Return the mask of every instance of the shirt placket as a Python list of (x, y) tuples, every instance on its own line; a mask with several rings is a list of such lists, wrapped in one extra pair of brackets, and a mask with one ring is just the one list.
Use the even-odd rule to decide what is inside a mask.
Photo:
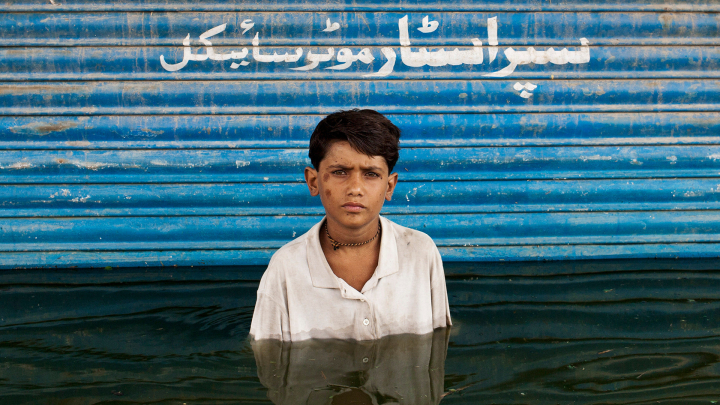
[(344, 285), (343, 284), (342, 293), (343, 298), (356, 300), (360, 302), (362, 309), (360, 316), (356, 318), (360, 323), (359, 329), (367, 336), (371, 339), (377, 339), (377, 323), (375, 317), (375, 311), (372, 304), (364, 294), (360, 293), (348, 286)]

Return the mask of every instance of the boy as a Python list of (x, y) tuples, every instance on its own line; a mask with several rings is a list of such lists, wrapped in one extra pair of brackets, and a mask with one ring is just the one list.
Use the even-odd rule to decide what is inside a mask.
[(333, 112), (318, 124), (310, 139), (309, 156), (313, 166), (305, 168), (305, 179), (311, 195), (320, 197), (326, 216), (308, 232), (284, 246), (274, 254), (260, 283), (250, 333), (254, 339), (276, 339), (294, 341), (316, 338), (367, 340), (403, 333), (422, 334), (451, 325), (450, 315), (441, 257), (433, 241), (424, 233), (400, 226), (378, 215), (385, 200), (390, 201), (399, 176), (391, 172), (399, 156), (399, 129), (381, 114), (370, 109)]

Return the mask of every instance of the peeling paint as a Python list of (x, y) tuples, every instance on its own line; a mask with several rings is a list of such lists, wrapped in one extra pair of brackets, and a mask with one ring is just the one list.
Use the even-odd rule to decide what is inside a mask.
[(608, 156), (594, 155), (590, 155), (592, 156), (580, 156), (579, 158), (584, 161), (608, 161), (612, 160), (612, 157)]
[(71, 193), (69, 189), (61, 189), (61, 190), (50, 195), (49, 198), (51, 198), (51, 199), (56, 197), (59, 195), (65, 196), (66, 197), (71, 195)]
[(35, 122), (9, 128), (11, 132), (19, 134), (28, 135), (44, 136), (54, 132), (64, 131), (78, 126), (78, 123), (69, 121), (65, 121), (61, 122), (52, 123), (44, 122)]
[[(183, 168), (189, 168), (202, 167), (207, 165), (207, 162), (195, 163), (187, 163), (183, 164), (179, 163), (169, 162), (168, 161), (155, 159), (150, 161), (150, 164), (154, 166), (168, 167)], [(123, 167), (127, 167), (124, 164)], [(133, 167), (138, 167), (137, 165)]]
[(32, 168), (35, 166), (28, 162), (17, 162), (11, 165), (7, 167), (11, 169), (17, 169), (15, 170), (21, 169), (25, 169)]
[(108, 167), (116, 167), (119, 165), (114, 163), (92, 162), (85, 162), (77, 160), (59, 158), (55, 160), (59, 164), (68, 164), (73, 165), (79, 168), (89, 169), (95, 171), (101, 168)]
[(60, 86), (44, 84), (16, 85), (11, 85), (0, 87), (0, 95), (5, 94), (13, 94), (11, 95), (27, 93), (50, 95), (51, 94), (60, 94), (68, 92), (71, 92), (80, 94), (89, 92), (96, 88), (99, 85), (96, 83), (88, 83), (88, 85), (66, 85)]
[(68, 141), (64, 143), (69, 146), (84, 147), (90, 146), (92, 144), (88, 141), (85, 140), (81, 141)]
[(416, 197), (417, 191), (420, 188), (424, 187), (424, 185), (422, 185), (418, 187), (415, 187), (411, 190), (406, 193), (405, 197), (408, 202), (410, 202), (409, 196), (411, 196), (414, 198)]
[(85, 203), (91, 196), (89, 195), (84, 196), (86, 197), (76, 197), (70, 200), (72, 202), (80, 202)]
[(160, 135), (164, 134), (164, 131), (150, 130), (152, 129), (147, 128), (143, 128), (139, 130), (142, 132), (147, 133), (149, 133), (155, 135)]

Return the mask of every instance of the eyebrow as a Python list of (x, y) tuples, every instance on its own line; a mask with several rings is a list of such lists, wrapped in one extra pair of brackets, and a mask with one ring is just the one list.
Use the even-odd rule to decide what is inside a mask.
[[(328, 165), (328, 169), (332, 169), (336, 168), (341, 169), (349, 169), (353, 168), (349, 166), (345, 166), (338, 164)], [(381, 168), (377, 166), (368, 166), (370, 167), (366, 167), (360, 168), (363, 170), (377, 171), (381, 171)]]
[(342, 169), (346, 169), (350, 168), (348, 166), (344, 166), (339, 164), (332, 164), (334, 165), (330, 165), (326, 168), (331, 169), (335, 169), (337, 168)]

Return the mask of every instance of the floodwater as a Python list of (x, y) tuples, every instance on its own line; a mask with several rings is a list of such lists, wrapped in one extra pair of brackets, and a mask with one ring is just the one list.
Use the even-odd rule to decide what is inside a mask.
[(245, 403), (338, 404), (720, 404), (720, 260), (637, 260), (537, 263), (446, 264), (448, 290), (454, 327), (423, 336), (393, 336), (374, 342), (310, 341), (293, 344), (269, 342), (251, 344), (247, 338), (261, 267), (57, 270), (0, 271), (0, 404), (224, 404)]

